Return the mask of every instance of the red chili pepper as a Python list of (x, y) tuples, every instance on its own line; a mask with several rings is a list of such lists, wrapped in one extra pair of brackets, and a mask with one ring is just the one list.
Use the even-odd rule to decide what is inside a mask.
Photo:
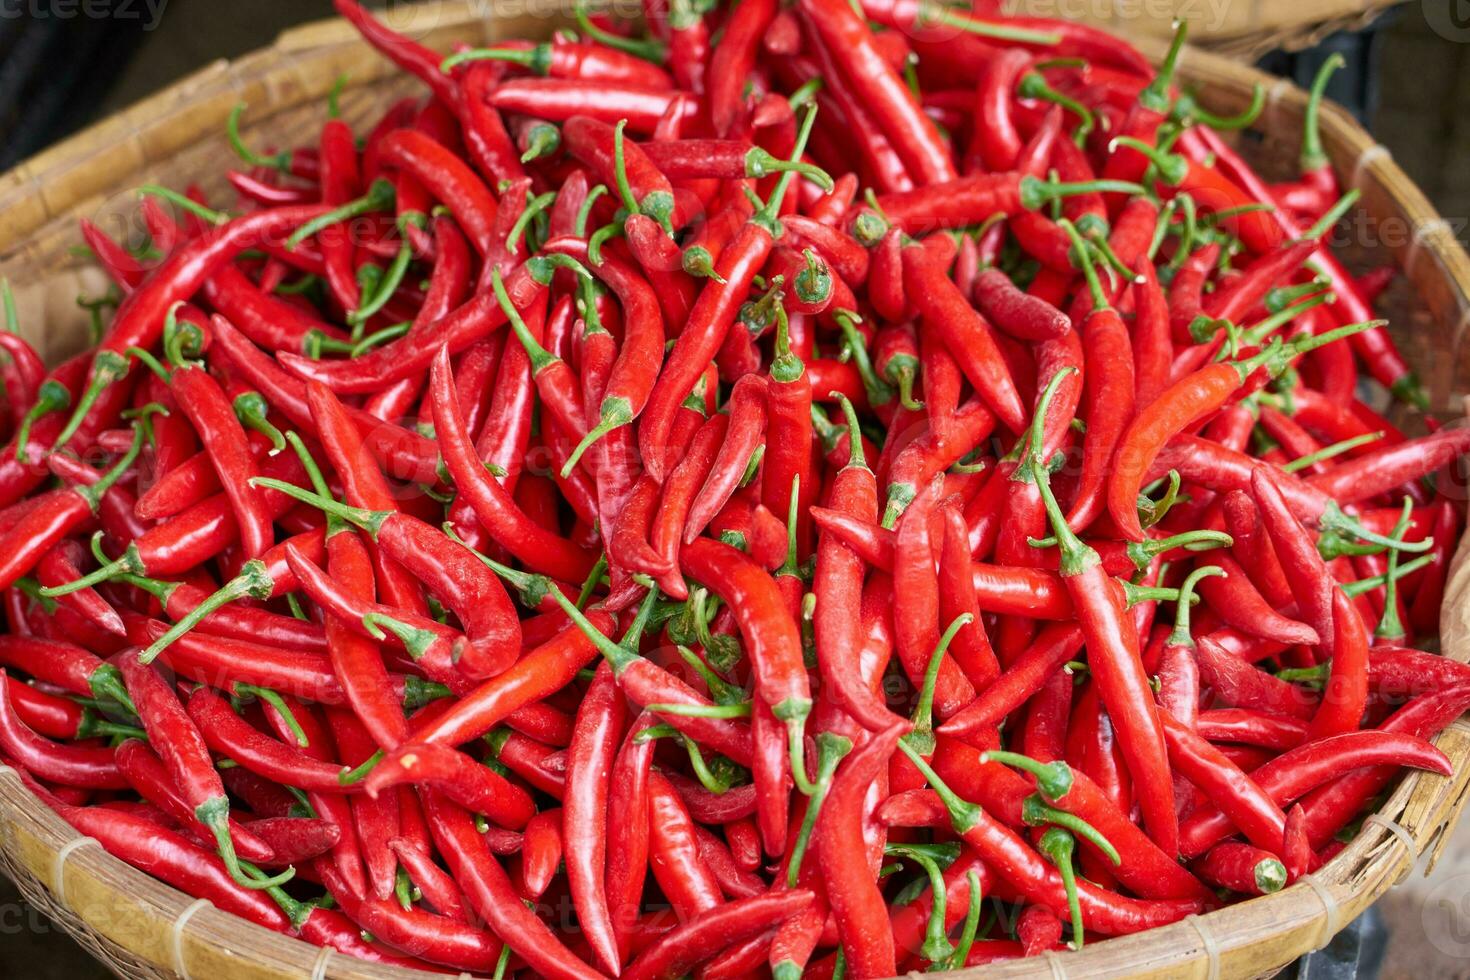
[[(173, 691), (153, 667), (141, 663), (136, 654), (125, 652), (121, 657), (121, 669), (130, 694), (149, 737), (175, 784), (183, 801), (193, 812), (196, 819), (214, 835), (217, 848), (231, 877), (246, 888), (257, 889), (267, 887), (267, 882), (247, 877), (238, 864), (228, 821), (230, 804), (202, 736)], [(270, 880), (268, 884), (279, 884), (291, 877), (292, 871)]]
[[(1070, 914), (1063, 877), (1019, 836), (998, 822), (983, 809), (958, 797), (920, 757), (910, 753), (910, 757), (935, 787), (948, 811), (953, 829), (993, 870), (1027, 900), (1047, 907), (1059, 916)], [(1083, 918), (1089, 928), (1104, 934), (1130, 933), (1178, 919), (1203, 907), (1199, 899), (1149, 900), (1129, 899), (1079, 880), (1076, 890)]]
[(1315, 645), (1321, 641), (1316, 629), (1279, 614), (1264, 596), (1256, 590), (1245, 570), (1231, 556), (1219, 555), (1211, 559), (1224, 572), (1221, 578), (1203, 580), (1199, 586), (1199, 594), (1226, 624), (1258, 637), (1289, 644)]
[[(1328, 844), (1334, 833), (1400, 773), (1396, 766), (1377, 766), (1356, 770), (1314, 790), (1303, 800), (1307, 815), (1305, 831), (1312, 847), (1321, 848)], [(1379, 726), (1379, 731), (1430, 737), (1454, 720), (1470, 701), (1470, 686), (1459, 684), (1421, 695), (1399, 709)]]
[(593, 40), (580, 40), (558, 33), (548, 42), (521, 47), (518, 42), (512, 42), (513, 46), (471, 49), (457, 53), (444, 61), (441, 67), (449, 69), (463, 63), (484, 60), (508, 62), (522, 66), (538, 75), (559, 78), (623, 82), (651, 87), (672, 88), (672, 81), (664, 70), (644, 59)]
[(1108, 510), (1124, 538), (1142, 541), (1142, 531), (1137, 512), (1137, 498), (1143, 479), (1166, 444), (1188, 427), (1212, 414), (1240, 392), (1259, 373), (1279, 374), (1283, 357), (1319, 346), (1326, 341), (1315, 336), (1285, 347), (1270, 346), (1246, 360), (1217, 362), (1192, 372), (1174, 383), (1140, 411), (1128, 428), (1119, 444), (1108, 486)]
[(823, 804), (816, 826), (817, 852), (826, 890), (846, 958), (856, 976), (887, 977), (897, 972), (893, 935), (888, 926), (886, 908), (879, 886), (863, 856), (867, 850), (864, 838), (863, 807), (870, 786), (884, 769), (889, 755), (908, 726), (902, 722), (874, 735), (843, 762)]
[(386, 757), (374, 767), (363, 785), (369, 795), (376, 798), (397, 785), (427, 786), (444, 793), (448, 798), (512, 830), (523, 830), (534, 813), (534, 803), (528, 793), (493, 770), (462, 753), (443, 745), (432, 744), (404, 748)]
[(1134, 357), (1128, 329), (1118, 311), (1110, 304), (1087, 253), (1086, 245), (1075, 227), (1068, 223), (1063, 226), (1068, 232), (1088, 283), (1094, 309), (1080, 320), (1077, 329), (1082, 342), (1086, 366), (1083, 384), (1082, 417), (1086, 425), (1082, 466), (1072, 504), (1066, 519), (1074, 532), (1082, 531), (1102, 513), (1106, 487), (1115, 452), (1134, 413)]
[(799, 735), (811, 706), (809, 683), (802, 660), (799, 632), (771, 577), (734, 548), (715, 541), (701, 539), (686, 542), (680, 553), (681, 567), (688, 576), (704, 584), (723, 599), (736, 618), (754, 669), (758, 695), (791, 730), (794, 743), (799, 744)]
[(1052, 624), (1042, 630), (1027, 650), (1010, 663), (993, 684), (981, 692), (973, 702), (947, 720), (938, 730), (942, 734), (963, 738), (972, 733), (980, 735), (997, 725), (1008, 715), (1022, 705), (1046, 685), (1047, 681), (1082, 648), (1082, 634), (1079, 627), (1071, 623)]
[[(1375, 378), (1397, 396), (1413, 404), (1423, 405), (1424, 396), (1415, 375), (1401, 356), (1388, 333), (1379, 326), (1352, 337), (1351, 345), (1364, 365)], [(1336, 300), (1332, 307), (1338, 322), (1344, 324), (1368, 321), (1372, 316), (1371, 304), (1360, 296), (1351, 276), (1327, 247), (1318, 247), (1310, 260), (1325, 273)], [(1269, 200), (1269, 194), (1264, 184), (1234, 151), (1205, 128), (1200, 132), (1200, 141), (1205, 152), (1213, 153), (1256, 200)], [(1303, 231), (1279, 208), (1262, 216), (1274, 223), (1282, 237), (1297, 237)]]
[(535, 570), (555, 578), (576, 582), (585, 576), (593, 563), (587, 553), (565, 539), (547, 532), (529, 521), (499, 483), (489, 477), (480, 462), (461, 419), (457, 397), (452, 387), (447, 352), (441, 351), (432, 368), (430, 391), (434, 407), (435, 430), (441, 442), (446, 465), (460, 492), (466, 495), (482, 525), (497, 541)]
[(8, 587), (38, 564), (47, 553), (99, 510), (102, 497), (135, 461), (142, 446), (143, 430), (140, 426), (135, 435), (132, 446), (114, 467), (93, 484), (84, 484), (52, 492), (40, 498), (9, 528), (0, 535), (0, 587)]
[(701, 534), (714, 516), (728, 501), (737, 488), (753, 454), (765, 435), (768, 380), (758, 375), (748, 375), (737, 382), (730, 396), (730, 419), (723, 442), (701, 487), (690, 503), (683, 530), (684, 550)]
[(248, 769), (284, 785), (326, 792), (343, 790), (339, 779), (345, 767), (317, 762), (292, 750), (290, 746), (264, 735), (240, 718), (225, 700), (202, 685), (194, 691), (187, 704), (189, 714), (210, 747)]
[(504, 112), (533, 116), (555, 122), (563, 122), (577, 115), (585, 115), (611, 125), (625, 118), (630, 131), (650, 134), (677, 95), (671, 91), (618, 82), (552, 79), (526, 79), (514, 78), (501, 82), (490, 95), (492, 105)]
[[(115, 763), (126, 780), (147, 802), (155, 806), (200, 842), (212, 840), (212, 832), (196, 818), (191, 807), (180, 796), (173, 780), (161, 760), (144, 742), (136, 738), (127, 738), (115, 749)], [(275, 849), (251, 831), (244, 828), (232, 819), (230, 823), (230, 832), (240, 856), (255, 863), (280, 865), (292, 863), (278, 859)]]
[(221, 486), (231, 505), (246, 558), (258, 557), (269, 547), (273, 537), (270, 513), (261, 495), (249, 481), (259, 475), (244, 432), (222, 387), (202, 367), (185, 367), (173, 371), (171, 386), (178, 405), (195, 427), (216, 471)]
[[(656, 380), (644, 411), (637, 443), (645, 466), (655, 479), (661, 480), (671, 467), (665, 453), (676, 409), (720, 347), (758, 270), (763, 266), (778, 233), (777, 215), (791, 173), (783, 174), (779, 185), (763, 208), (751, 214), (727, 248), (722, 250), (716, 268), (719, 278), (706, 285)], [(796, 152), (804, 147), (814, 116), (808, 114)]]
[(459, 617), (469, 642), (462, 648), (458, 666), (471, 680), (490, 676), (503, 671), (520, 647), (520, 627), (509, 598), (497, 577), (480, 563), (474, 553), (418, 519), (400, 511), (369, 511), (338, 504), (281, 481), (262, 479), (256, 482), (350, 521), (365, 529), (387, 554), (427, 584)]
[(121, 304), (108, 331), (95, 353), (87, 388), (76, 402), (71, 418), (56, 439), (53, 450), (64, 447), (92, 414), (103, 391), (128, 375), (131, 348), (151, 349), (161, 336), (167, 312), (176, 302), (188, 300), (213, 273), (244, 249), (277, 236), (281, 236), (326, 210), (322, 205), (299, 205), (260, 211), (232, 221), (204, 233), (177, 250)]
[(1215, 886), (1250, 895), (1262, 895), (1276, 892), (1286, 885), (1288, 876), (1285, 865), (1275, 854), (1247, 844), (1227, 841), (1214, 846), (1192, 865), (1201, 877)]
[(777, 5), (771, 0), (760, 0), (752, 3), (739, 5), (733, 9), (717, 44), (713, 46), (705, 74), (705, 81), (709, 118), (716, 135), (724, 137), (730, 133), (742, 108), (746, 81), (755, 63), (758, 43), (777, 11)]
[(667, 779), (655, 771), (649, 778), (650, 866), (655, 880), (683, 922), (724, 904), (718, 884), (710, 870), (699, 855), (694, 825), (690, 814)]
[(126, 789), (129, 784), (118, 770), (110, 748), (91, 746), (77, 746), (52, 741), (35, 733), (19, 717), (10, 693), (16, 686), (5, 670), (0, 670), (0, 748), (26, 770), (52, 783), (91, 789)]
[(989, 327), (944, 273), (944, 269), (922, 248), (909, 247), (904, 250), (905, 293), (918, 308), (926, 329), (932, 328), (948, 348), (975, 389), (1006, 426), (1016, 433), (1025, 427), (1025, 415), (1019, 395)]
[(657, 743), (651, 739), (639, 741), (634, 736), (656, 722), (646, 711), (635, 719), (612, 762), (607, 804), (607, 865), (604, 878), (609, 914), (618, 943), (620, 961), (627, 958), (629, 939), (636, 921), (644, 883), (648, 870), (649, 838), (649, 783), (653, 753)]
[(724, 949), (731, 947), (766, 931), (799, 912), (812, 902), (813, 896), (809, 890), (795, 890), (740, 899), (706, 911), (663, 935), (634, 960), (623, 975), (640, 980), (681, 974)]
[(455, 104), (455, 90), (449, 77), (441, 72), (439, 56), (406, 36), (396, 33), (379, 22), (354, 0), (334, 0), (334, 7), (338, 15), (349, 21), (353, 26), (371, 45), (401, 68), (418, 78), (430, 87), (438, 99), (448, 105)]
[(860, 95), (916, 180), (923, 184), (934, 184), (955, 179), (955, 171), (949, 152), (932, 121), (925, 115), (899, 76), (885, 60), (876, 45), (874, 35), (865, 22), (851, 7), (828, 0), (807, 0), (801, 7), (805, 23), (840, 65), (844, 76)]
[[(1207, 899), (1210, 893), (1169, 855), (1158, 847), (1086, 776), (1059, 760), (1044, 764), (1010, 752), (991, 752), (982, 757), (990, 761), (1009, 764), (1033, 776), (1042, 800), (1086, 822), (1117, 849), (1122, 861), (1108, 866), (1108, 870), (1132, 891), (1146, 898)], [(1034, 811), (1034, 816), (1025, 820), (1029, 824), (1048, 819), (1055, 823), (1055, 816), (1036, 804), (1039, 800), (1032, 798), (1025, 806)], [(1084, 847), (1095, 848), (1087, 836), (1081, 836)]]
[[(1273, 808), (1281, 806), (1351, 770), (1383, 764), (1415, 767), (1445, 775), (1451, 768), (1442, 752), (1424, 739), (1398, 731), (1377, 730), (1349, 732), (1306, 743), (1277, 756), (1251, 773), (1247, 780)], [(1234, 816), (1226, 816), (1225, 806), (1235, 803), (1235, 798), (1212, 794), (1211, 802), (1193, 811), (1182, 824), (1181, 853), (1187, 857), (1197, 855), (1227, 835)]]
[(1221, 700), (1234, 706), (1268, 711), (1304, 720), (1309, 719), (1315, 711), (1313, 700), (1303, 689), (1260, 670), (1216, 641), (1211, 635), (1198, 640), (1197, 657), (1202, 681), (1213, 687)]
[(271, 929), (284, 930), (287, 919), (272, 900), (262, 893), (241, 887), (232, 877), (232, 872), (214, 855), (177, 834), (144, 817), (99, 807), (81, 807), (57, 805), (53, 809), (81, 834), (97, 839), (108, 852), (147, 873), (190, 894), (206, 898), (222, 910)]
[(559, 807), (542, 810), (532, 817), (526, 828), (521, 856), (521, 876), (522, 894), (533, 900), (541, 896), (554, 878), (563, 857), (561, 833), (562, 813)]
[[(425, 727), (415, 731), (410, 744), (437, 742), (450, 745), (462, 744), (489, 731), (520, 707), (538, 701), (562, 688), (574, 678), (577, 671), (596, 655), (597, 649), (577, 630), (564, 630), (549, 641), (521, 657), (509, 670), (485, 682)], [(595, 609), (587, 618), (599, 632), (611, 630), (611, 618)]]
[(340, 904), (348, 918), (362, 930), (392, 947), (424, 960), (457, 969), (481, 971), (493, 970), (501, 954), (501, 943), (491, 932), (463, 924), (453, 919), (434, 915), (412, 907), (405, 909), (396, 901), (354, 892), (340, 876), (325, 868), (319, 868), (329, 893)]
[(579, 919), (603, 968), (616, 974), (620, 961), (605, 885), (609, 782), (618, 734), (624, 722), (624, 707), (609, 665), (602, 663), (578, 710), (577, 725), (568, 755), (566, 795), (564, 799), (563, 836), (570, 890), (579, 912)]
[(1058, 374), (1049, 381), (1031, 433), (1032, 448), (1025, 464), (1028, 478), (1039, 488), (1061, 550), (1061, 577), (1073, 602), (1088, 650), (1098, 659), (1091, 661), (1092, 675), (1117, 732), (1151, 835), (1168, 854), (1177, 847), (1177, 822), (1160, 718), (1140, 658), (1138, 635), (1110, 576), (1106, 573), (1096, 552), (1082, 543), (1068, 527), (1050, 489), (1042, 447), (1046, 406), (1064, 377)]

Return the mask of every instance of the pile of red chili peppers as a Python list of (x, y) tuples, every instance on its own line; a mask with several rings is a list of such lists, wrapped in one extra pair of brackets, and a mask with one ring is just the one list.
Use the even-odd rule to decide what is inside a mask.
[(10, 441), (0, 457), (0, 752), (45, 802), (121, 859), (249, 921), (369, 960), (502, 977), (877, 977), (1027, 956), (1160, 925), (1289, 884), (1330, 859), (1405, 766), (1448, 775), (1449, 760), (1427, 741), (1470, 706), (1470, 667), (1413, 648), (1435, 637), (1448, 560), (1462, 527), (1468, 427), (1408, 436), (1366, 402), (1423, 398), (1371, 306), (1393, 270), (1350, 275), (1324, 241), (1357, 194), (1342, 194), (1315, 132), (1316, 86), (1297, 181), (1265, 183), (1220, 135), (1253, 119), (1214, 117), (1172, 79), (1178, 43), (1158, 73), (1123, 41), (1072, 23), (879, 0), (646, 4), (647, 36), (582, 11), (577, 33), (442, 54), (391, 32), (349, 0), (335, 4), (373, 46), (428, 87), (356, 133), (331, 109), (314, 144), (276, 153), (248, 146), (232, 117), (234, 203), (224, 212), (197, 190), (143, 189), (141, 248), (81, 229), (113, 283), (95, 347), (49, 370), (14, 330), (0, 334)]

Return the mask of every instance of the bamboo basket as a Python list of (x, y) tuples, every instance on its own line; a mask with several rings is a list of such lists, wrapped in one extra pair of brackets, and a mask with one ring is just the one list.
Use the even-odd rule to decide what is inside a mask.
[[(103, 274), (75, 254), (77, 218), (88, 216), (119, 238), (142, 232), (131, 226), (135, 187), (149, 181), (181, 187), (206, 174), (205, 191), (223, 192), (217, 177), (233, 160), (223, 135), (225, 118), (236, 101), (249, 101), (247, 138), (256, 146), (298, 144), (318, 125), (327, 94), (345, 73), (342, 112), (358, 124), (417, 86), (369, 50), (343, 22), (328, 20), (285, 33), (272, 47), (232, 62), (220, 62), (0, 176), (0, 273), (16, 284), (23, 328), (50, 360), (72, 353), (85, 343), (87, 318), (75, 305), (76, 295), (102, 291)], [(366, 964), (251, 925), (170, 888), (106, 854), (95, 840), (79, 836), (26, 790), (11, 769), (0, 769), (0, 866), (29, 899), (119, 975), (131, 978), (214, 977), (220, 980), (411, 980), (432, 974)], [(1313, 876), (1283, 891), (1142, 934), (1099, 942), (1085, 950), (959, 972), (954, 976), (1240, 978), (1268, 975), (1323, 944), (1428, 856), (1431, 868), (1465, 802), (1470, 768), (1470, 724), (1462, 718), (1437, 739), (1456, 766), (1453, 778), (1410, 773), (1343, 852)], [(1324, 140), (1346, 186), (1361, 188), (1364, 214), (1348, 257), (1396, 261), (1406, 278), (1387, 296), (1400, 341), (1420, 371), (1443, 418), (1458, 419), (1470, 378), (1462, 337), (1470, 316), (1470, 262), (1448, 227), (1387, 154), (1341, 110), (1328, 105), (1323, 113)], [(442, 51), (455, 41), (487, 42), (503, 37), (545, 36), (558, 21), (556, 10), (505, 0), (462, 0), (395, 8), (392, 24)], [(1269, 104), (1257, 127), (1294, 146), (1306, 97), (1300, 90), (1216, 55), (1189, 49), (1180, 70), (1212, 110), (1231, 114), (1246, 105), (1253, 84), (1268, 85)], [(1470, 661), (1470, 542), (1465, 539), (1454, 559), (1442, 620), (1443, 652)], [(1251, 152), (1269, 157), (1271, 140)], [(1156, 57), (1163, 45), (1145, 42)]]
[(1007, 0), (1001, 9), (1039, 15), (1083, 19), (1134, 38), (1168, 38), (1176, 18), (1190, 21), (1190, 42), (1247, 64), (1271, 50), (1297, 51), (1312, 47), (1331, 33), (1361, 29), (1404, 0), (1190, 0), (1025, 0)]

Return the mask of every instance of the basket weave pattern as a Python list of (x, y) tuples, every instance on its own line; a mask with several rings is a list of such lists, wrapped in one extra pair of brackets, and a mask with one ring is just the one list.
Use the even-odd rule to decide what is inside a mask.
[[(234, 161), (223, 137), (224, 120), (236, 101), (250, 102), (246, 138), (255, 146), (298, 144), (319, 125), (325, 98), (340, 75), (348, 78), (340, 103), (345, 119), (360, 124), (403, 95), (416, 86), (369, 50), (344, 23), (331, 21), (294, 29), (269, 48), (231, 63), (220, 62), (0, 176), (0, 273), (16, 284), (23, 329), (49, 360), (84, 346), (87, 320), (74, 301), (78, 293), (101, 293), (106, 279), (70, 251), (79, 242), (75, 221), (85, 215), (125, 241), (136, 200), (131, 189), (150, 181), (180, 187), (203, 176), (205, 192), (224, 192), (219, 175)], [(304, 977), (343, 980), (413, 980), (434, 974), (362, 963), (246, 923), (136, 871), (77, 833), (30, 794), (11, 770), (0, 768), (0, 870), (17, 882), (26, 897), (114, 971), (125, 978), (209, 977), (213, 980), (278, 980)], [(1250, 977), (1271, 974), (1299, 955), (1319, 947), (1411, 871), (1422, 854), (1437, 855), (1470, 792), (1470, 724), (1462, 718), (1436, 741), (1456, 766), (1452, 778), (1411, 772), (1344, 851), (1318, 873), (1283, 891), (1142, 934), (1098, 942), (1079, 954), (1056, 954), (955, 973), (955, 977)], [(1428, 385), (1436, 408), (1458, 411), (1470, 382), (1462, 341), (1470, 316), (1470, 261), (1445, 223), (1390, 158), (1346, 113), (1328, 105), (1321, 118), (1325, 145), (1346, 185), (1363, 191), (1362, 208), (1384, 232), (1377, 260), (1395, 259), (1410, 284), (1394, 294), (1409, 299), (1394, 315), (1398, 338)], [(463, 0), (399, 8), (393, 24), (441, 51), (457, 41), (482, 43), (509, 36), (544, 37), (557, 22), (554, 8), (505, 0)], [(1247, 104), (1253, 83), (1269, 85), (1269, 103), (1257, 127), (1294, 144), (1306, 98), (1300, 90), (1211, 54), (1189, 49), (1179, 69), (1210, 109), (1231, 114)], [(1447, 585), (1441, 635), (1445, 655), (1470, 661), (1470, 547), (1462, 540)], [(1144, 42), (1151, 55), (1163, 46)]]
[(1189, 20), (1191, 42), (1214, 53), (1248, 63), (1271, 50), (1299, 51), (1311, 47), (1332, 33), (1360, 29), (1405, 0), (1167, 0), (1084, 0), (1016, 0), (1002, 4), (1002, 9), (1044, 16), (1078, 17), (1131, 37), (1168, 38), (1175, 18)]

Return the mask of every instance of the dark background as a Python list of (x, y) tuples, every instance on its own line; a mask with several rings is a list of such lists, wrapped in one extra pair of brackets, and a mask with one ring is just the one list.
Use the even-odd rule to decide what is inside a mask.
[[(0, 0), (0, 170), (6, 169), (63, 136), (164, 87), (215, 59), (233, 57), (266, 45), (287, 26), (332, 15), (328, 0), (150, 0), (87, 0), (95, 10), (108, 5), (119, 15), (39, 19), (15, 13), (33, 8), (33, 0)], [(1354, 110), (1459, 231), (1470, 211), (1470, 34), (1442, 12), (1458, 0), (1421, 0), (1391, 11), (1363, 34), (1332, 36), (1317, 49), (1298, 55), (1267, 55), (1262, 66), (1306, 82), (1329, 51), (1346, 54), (1350, 68), (1337, 74), (1331, 96)], [(1379, 976), (1426, 980), (1470, 977), (1470, 948), (1443, 942), (1448, 918), (1469, 921), (1470, 855), (1470, 842), (1462, 833), (1432, 879), (1414, 879), (1378, 905), (1388, 925), (1387, 959)], [(110, 974), (32, 908), (0, 876), (0, 978), (101, 979)], [(1381, 934), (1374, 932), (1366, 944), (1378, 947)], [(162, 15), (145, 28), (152, 8)]]

